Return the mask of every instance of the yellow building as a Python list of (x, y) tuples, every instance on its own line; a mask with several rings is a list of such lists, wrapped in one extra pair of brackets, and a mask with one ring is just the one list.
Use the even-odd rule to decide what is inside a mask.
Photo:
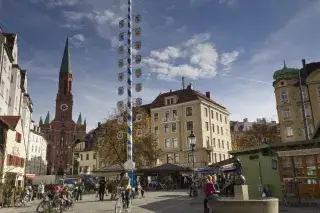
[(195, 168), (206, 167), (209, 164), (224, 160), (230, 157), (228, 153), (231, 149), (231, 141), (229, 119), (229, 113), (226, 108), (212, 100), (208, 91), (205, 95), (192, 89), (191, 83), (185, 89), (160, 94), (150, 105), (150, 110), (152, 122), (152, 130), (158, 141), (159, 147), (162, 151), (158, 164), (172, 163), (184, 166), (192, 166), (192, 154), (190, 151), (190, 146), (187, 141), (187, 138), (193, 129), (196, 139)]
[[(274, 81), (273, 84), (275, 91), (276, 100), (277, 106), (278, 118), (280, 125), (281, 138), (284, 142), (305, 140), (306, 131), (309, 138), (314, 134), (314, 130), (317, 126), (320, 119), (320, 62), (305, 64), (305, 68), (303, 69), (288, 68), (284, 63), (284, 67), (280, 70), (276, 71), (273, 76)], [(303, 113), (303, 101), (304, 103), (304, 109), (305, 113)], [(301, 85), (300, 83), (299, 72), (301, 77)]]
[(80, 174), (89, 174), (93, 171), (99, 168), (100, 167), (98, 167), (100, 163), (98, 160), (96, 152), (85, 147), (85, 142), (82, 142), (78, 143), (74, 150), (74, 164), (76, 168), (75, 168), (78, 172)]

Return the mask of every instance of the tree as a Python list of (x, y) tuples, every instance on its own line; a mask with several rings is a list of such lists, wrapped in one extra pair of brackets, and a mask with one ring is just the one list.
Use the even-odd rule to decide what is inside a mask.
[[(123, 112), (115, 110), (115, 111), (95, 132), (93, 137), (93, 141), (95, 145), (95, 150), (99, 158), (104, 161), (108, 165), (113, 165), (118, 164), (122, 165), (127, 159), (127, 126), (126, 119), (127, 115), (126, 112)], [(137, 167), (150, 164), (155, 163), (156, 159), (160, 152), (157, 148), (157, 140), (151, 132), (151, 120), (150, 116), (146, 110), (142, 108), (134, 108), (133, 125), (133, 143), (132, 147), (133, 153), (133, 160), (136, 164)]]
[(278, 130), (278, 126), (277, 125), (269, 124), (271, 123), (261, 124), (255, 123), (250, 130), (244, 131), (233, 132), (233, 149), (240, 149), (258, 146), (259, 145), (267, 143), (270, 144), (280, 143), (281, 142), (281, 138)]

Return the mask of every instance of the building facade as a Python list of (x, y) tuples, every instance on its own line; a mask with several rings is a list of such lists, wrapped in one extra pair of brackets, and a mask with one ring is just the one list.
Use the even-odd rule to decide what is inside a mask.
[(42, 132), (41, 133), (41, 128), (33, 122), (31, 124), (31, 128), (29, 136), (27, 154), (27, 164), (26, 170), (27, 176), (44, 175), (46, 174), (47, 170), (47, 162), (46, 158), (47, 150), (47, 142)]
[(283, 142), (298, 141), (307, 139), (311, 137), (320, 120), (320, 62), (305, 64), (305, 68), (300, 69), (288, 68), (285, 64), (282, 69), (275, 71), (273, 77), (274, 81), (273, 83), (277, 106), (278, 118), (280, 125), (281, 138)]
[(56, 97), (55, 116), (53, 120), (50, 119), (50, 113), (48, 112), (44, 122), (41, 118), (39, 125), (45, 135), (46, 140), (48, 141), (47, 152), (48, 169), (47, 174), (56, 174), (60, 175), (74, 173), (72, 172), (73, 166), (73, 150), (76, 144), (84, 140), (86, 129), (86, 122), (83, 123), (81, 113), (79, 116), (77, 123), (73, 121), (72, 117), (73, 113), (73, 95), (72, 91), (73, 75), (71, 68), (71, 64), (69, 50), (68, 38), (67, 38), (59, 74), (58, 92)]
[[(26, 155), (26, 150), (28, 146), (28, 138), (30, 130), (30, 125), (33, 109), (33, 104), (27, 90), (27, 71), (20, 68), (18, 64), (18, 38), (17, 34), (11, 33), (5, 33), (0, 30), (0, 116), (3, 116), (4, 121), (7, 120), (15, 120), (14, 123), (18, 120), (16, 125), (5, 124), (3, 128), (9, 127), (8, 134), (2, 139), (0, 149), (3, 164), (3, 168), (9, 165), (16, 164), (9, 160), (5, 161), (5, 159), (18, 159), (19, 165), (20, 166), (21, 162), (25, 163)], [(17, 180), (25, 170), (19, 169), (19, 171), (16, 175)], [(17, 134), (21, 134), (20, 139), (15, 139), (14, 133), (11, 132), (15, 130)], [(5, 176), (12, 175), (12, 172), (8, 172), (8, 174), (2, 169), (1, 173)], [(22, 140), (19, 145), (14, 146), (14, 141), (18, 140)], [(19, 151), (12, 155), (12, 145), (16, 151), (19, 147)], [(25, 150), (21, 151), (22, 147), (21, 143), (22, 143)], [(17, 169), (10, 169), (10, 171), (18, 171)], [(8, 141), (4, 140), (5, 137)]]
[(189, 145), (187, 139), (192, 130), (196, 138), (195, 167), (204, 167), (210, 164), (224, 160), (230, 157), (228, 153), (231, 149), (231, 140), (229, 120), (229, 113), (226, 108), (212, 100), (209, 91), (204, 95), (199, 92), (194, 90), (191, 84), (184, 88), (179, 90), (161, 94), (150, 104), (150, 110), (152, 122), (152, 130), (158, 141), (159, 147), (162, 151), (158, 164), (172, 163), (184, 166), (192, 166), (193, 156)]

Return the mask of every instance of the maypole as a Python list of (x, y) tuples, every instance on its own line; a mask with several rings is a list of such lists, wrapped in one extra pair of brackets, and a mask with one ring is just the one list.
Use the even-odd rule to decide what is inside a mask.
[[(124, 168), (128, 171), (131, 179), (131, 185), (134, 186), (134, 174), (135, 164), (133, 160), (132, 152), (133, 142), (133, 134), (137, 134), (141, 130), (139, 129), (133, 131), (133, 100), (132, 95), (133, 89), (133, 76), (132, 78), (133, 65), (139, 65), (141, 62), (141, 56), (138, 52), (141, 48), (141, 42), (139, 41), (133, 42), (133, 37), (132, 33), (134, 30), (134, 35), (138, 38), (141, 34), (141, 29), (138, 25), (133, 29), (133, 23), (137, 25), (141, 22), (141, 15), (139, 14), (135, 16), (132, 15), (132, 0), (128, 0), (128, 11), (126, 19), (120, 20), (119, 25), (120, 30), (125, 28), (125, 22), (127, 22), (127, 42), (125, 42), (125, 32), (120, 32), (119, 36), (119, 40), (120, 44), (118, 49), (118, 53), (122, 58), (118, 62), (118, 67), (121, 68), (125, 67), (125, 60), (127, 63), (127, 72), (122, 72), (118, 73), (118, 79), (120, 82), (124, 81), (125, 73), (127, 74), (127, 85), (126, 83), (127, 97), (126, 106), (124, 105), (124, 101), (119, 101), (117, 104), (118, 109), (122, 112), (124, 112), (126, 107), (127, 137), (127, 160), (124, 164)], [(142, 88), (142, 84), (137, 82), (134, 86), (136, 92), (141, 92)], [(135, 105), (138, 107), (142, 105), (142, 98), (135, 98)], [(141, 77), (142, 73), (141, 68), (135, 69), (135, 74), (137, 78)], [(120, 86), (118, 89), (118, 95), (120, 96), (124, 94), (124, 86)], [(122, 141), (124, 133), (119, 130), (117, 138)], [(117, 119), (119, 124), (123, 124), (124, 119), (125, 118), (121, 117)], [(125, 53), (125, 48), (127, 48), (127, 58), (122, 57)], [(133, 54), (133, 49), (136, 49), (135, 54)], [(133, 21), (133, 16), (134, 17), (134, 23)]]

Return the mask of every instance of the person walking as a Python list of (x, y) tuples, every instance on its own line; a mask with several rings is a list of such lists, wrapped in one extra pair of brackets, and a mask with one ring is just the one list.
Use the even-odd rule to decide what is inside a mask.
[(82, 196), (84, 189), (84, 184), (81, 178), (78, 180), (77, 187), (77, 191), (76, 198), (77, 202), (78, 200), (82, 200)]
[(99, 195), (99, 200), (102, 201), (104, 200), (105, 189), (106, 187), (106, 182), (104, 177), (101, 177), (99, 183), (99, 187), (98, 191)]
[(208, 201), (211, 200), (218, 200), (219, 198), (218, 193), (217, 195), (217, 190), (215, 188), (215, 179), (213, 181), (212, 177), (214, 178), (216, 177), (214, 176), (208, 176), (208, 177), (204, 186), (204, 193), (205, 197), (204, 202), (204, 213), (209, 213), (210, 211), (210, 210), (207, 205)]

